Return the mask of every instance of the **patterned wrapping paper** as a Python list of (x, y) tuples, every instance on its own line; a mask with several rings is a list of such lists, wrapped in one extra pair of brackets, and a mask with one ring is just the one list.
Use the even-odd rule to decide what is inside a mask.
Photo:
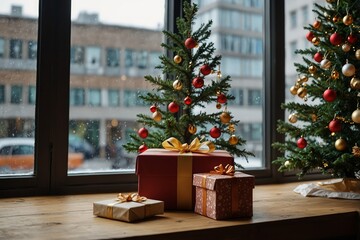
[(132, 222), (144, 219), (156, 215), (164, 213), (164, 203), (165, 202), (151, 199), (147, 199), (146, 201), (140, 202), (119, 202), (118, 199), (112, 199), (108, 200), (105, 200), (93, 203), (93, 214), (102, 217), (106, 218), (119, 220), (127, 222)]
[(237, 171), (234, 176), (223, 175), (206, 173), (202, 174), (194, 174), (193, 185), (196, 186), (196, 193), (195, 212), (197, 213), (217, 220), (241, 217), (252, 217), (253, 213), (253, 198), (254, 176), (246, 174)]

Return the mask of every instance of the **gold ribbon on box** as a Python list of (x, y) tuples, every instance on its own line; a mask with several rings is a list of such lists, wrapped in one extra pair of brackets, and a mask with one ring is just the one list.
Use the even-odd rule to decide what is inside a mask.
[(197, 138), (194, 139), (190, 144), (190, 145), (186, 143), (182, 144), (179, 140), (173, 137), (171, 137), (166, 140), (162, 142), (162, 146), (166, 149), (172, 151), (177, 151), (181, 153), (191, 152), (196, 153), (210, 153), (214, 151), (215, 150), (215, 146), (212, 142), (208, 141), (202, 142)]
[(214, 167), (214, 171), (210, 171), (211, 174), (215, 174), (226, 175), (233, 176), (235, 171), (234, 166), (233, 166), (229, 164), (228, 163), (225, 167), (221, 164), (219, 165)]
[(111, 203), (107, 205), (106, 210), (106, 217), (113, 219), (113, 207), (118, 204), (120, 204), (126, 202), (136, 202), (140, 203), (145, 201), (148, 199), (145, 197), (141, 196), (137, 193), (131, 193), (127, 194), (119, 193), (117, 198), (114, 203)]

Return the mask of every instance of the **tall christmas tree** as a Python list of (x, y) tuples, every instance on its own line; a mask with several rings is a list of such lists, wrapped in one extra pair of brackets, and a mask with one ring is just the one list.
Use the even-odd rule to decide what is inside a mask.
[(279, 170), (297, 169), (301, 170), (300, 175), (303, 175), (314, 169), (319, 170), (334, 177), (351, 178), (360, 178), (360, 81), (359, 77), (360, 61), (360, 0), (328, 0), (322, 4), (315, 4), (313, 11), (317, 16), (313, 24), (304, 27), (307, 31), (306, 37), (312, 44), (310, 48), (294, 52), (303, 56), (303, 63), (294, 63), (298, 74), (298, 78), (290, 89), (291, 93), (301, 101), (289, 102), (281, 106), (290, 113), (288, 121), (279, 120), (277, 130), (286, 136), (284, 143), (273, 143), (274, 147), (285, 153), (283, 157), (278, 158), (273, 162), (280, 165)]
[[(168, 41), (160, 45), (175, 56), (170, 58), (165, 54), (160, 57), (161, 63), (157, 68), (162, 69), (164, 76), (145, 76), (145, 80), (151, 83), (153, 87), (152, 92), (139, 96), (149, 107), (149, 113), (142, 113), (137, 115), (140, 128), (137, 133), (131, 135), (132, 140), (124, 146), (128, 152), (142, 152), (149, 148), (162, 148), (162, 142), (171, 137), (178, 139), (183, 144), (189, 144), (196, 138), (202, 141), (212, 141), (218, 149), (226, 150), (233, 155), (246, 157), (253, 154), (240, 147), (244, 145), (245, 141), (236, 135), (236, 127), (240, 120), (234, 120), (232, 114), (227, 108), (227, 101), (234, 100), (234, 96), (229, 94), (230, 84), (230, 76), (223, 77), (220, 68), (221, 55), (214, 55), (215, 50), (214, 43), (208, 41), (211, 31), (212, 20), (202, 25), (196, 30), (192, 29), (198, 8), (196, 4), (190, 4), (184, 1), (184, 17), (177, 19), (178, 34), (164, 30), (163, 33)], [(216, 106), (215, 111), (209, 110), (212, 106)]]

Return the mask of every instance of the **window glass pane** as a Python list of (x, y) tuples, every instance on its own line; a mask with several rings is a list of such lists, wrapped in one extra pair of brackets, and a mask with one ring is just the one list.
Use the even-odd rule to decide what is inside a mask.
[(222, 55), (221, 68), (222, 75), (230, 75), (232, 80), (232, 88), (231, 93), (237, 98), (233, 101), (229, 101), (228, 108), (234, 115), (234, 119), (240, 120), (241, 124), (236, 131), (247, 141), (245, 148), (255, 154), (255, 158), (250, 158), (248, 163), (243, 159), (238, 158), (235, 160), (247, 169), (252, 168), (265, 168), (265, 161), (263, 155), (262, 128), (263, 124), (262, 91), (264, 79), (263, 67), (264, 63), (263, 47), (264, 43), (263, 33), (264, 7), (264, 0), (215, 0), (209, 1), (197, 0), (193, 2), (200, 4), (196, 25), (197, 29), (203, 23), (213, 19), (212, 36), (211, 41), (213, 41), (217, 49), (217, 54)]
[(145, 83), (144, 76), (155, 73), (162, 74), (153, 67), (159, 64), (159, 56), (162, 52), (161, 44), (163, 40), (162, 30), (164, 25), (165, 0), (136, 0), (128, 1), (104, 0), (100, 2), (96, 0), (72, 0), (72, 16), (70, 64), (70, 115), (69, 150), (83, 154), (86, 160), (82, 166), (76, 169), (69, 169), (70, 174), (82, 172), (90, 173), (99, 171), (134, 172), (135, 155), (126, 153), (122, 147), (129, 133), (138, 127), (136, 114), (147, 111), (149, 106), (145, 106), (138, 97), (140, 93), (149, 91), (149, 86)]
[(35, 126), (34, 122), (35, 114), (35, 92), (31, 89), (35, 89), (36, 77), (37, 42), (38, 32), (38, 18), (39, 0), (1, 0), (0, 3), (0, 176), (34, 174), (34, 142)]

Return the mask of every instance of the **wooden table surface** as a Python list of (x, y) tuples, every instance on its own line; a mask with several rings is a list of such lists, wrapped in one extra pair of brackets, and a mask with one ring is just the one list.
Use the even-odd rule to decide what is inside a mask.
[(217, 221), (191, 212), (170, 212), (136, 223), (127, 223), (93, 216), (93, 202), (114, 198), (118, 194), (99, 194), (13, 198), (6, 198), (0, 199), (0, 239), (133, 239), (180, 240), (202, 239), (206, 240), (249, 239), (289, 239), (293, 240), (300, 239), (360, 239), (360, 200), (345, 200), (314, 197), (304, 197), (293, 192), (294, 188), (301, 183), (289, 183), (285, 184), (255, 186), (254, 191), (254, 216), (250, 219), (237, 219)]

